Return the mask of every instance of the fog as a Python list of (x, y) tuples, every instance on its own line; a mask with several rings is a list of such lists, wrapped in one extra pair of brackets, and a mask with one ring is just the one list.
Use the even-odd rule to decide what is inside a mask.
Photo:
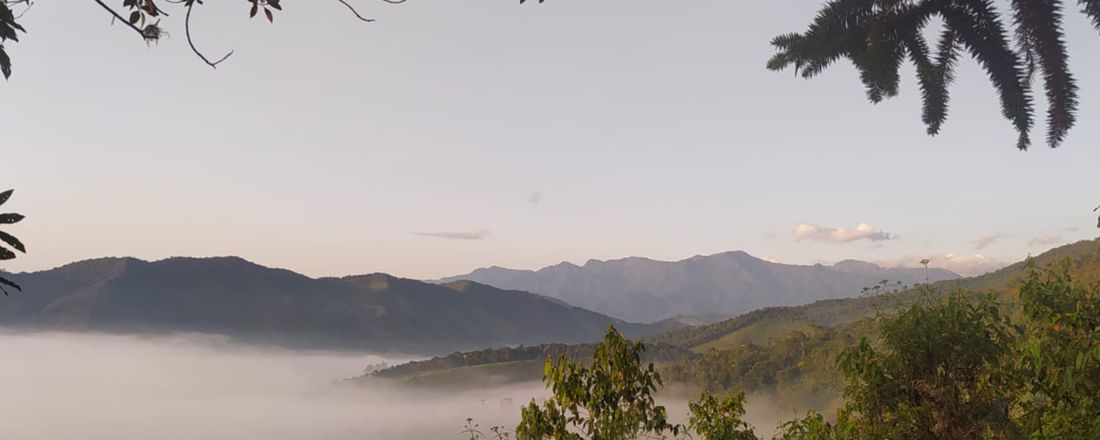
[[(337, 381), (359, 375), (367, 364), (385, 361), (392, 364), (402, 359), (385, 359), (377, 356), (287, 351), (236, 346), (210, 336), (142, 337), (64, 333), (0, 334), (0, 439), (98, 440), (293, 439), (457, 439), (467, 417), (474, 417), (483, 427), (498, 424), (514, 427), (519, 415), (518, 405), (546, 392), (537, 382), (505, 389), (442, 393), (377, 386), (356, 387)], [(501, 401), (511, 397), (512, 405)]]
[[(518, 421), (520, 404), (548, 396), (541, 383), (534, 382), (506, 387), (463, 391), (400, 387), (383, 383), (352, 385), (342, 380), (360, 375), (367, 365), (383, 362), (393, 364), (408, 360), (359, 354), (292, 351), (230, 344), (224, 338), (202, 335), (147, 337), (77, 333), (0, 333), (0, 439), (99, 440), (193, 440), (197, 439), (268, 440), (409, 440), (460, 439), (466, 417), (473, 417), (483, 431), (496, 424), (512, 429)], [(763, 395), (750, 397), (747, 418), (761, 434), (771, 434), (778, 420), (791, 418), (793, 411), (774, 408)], [(687, 399), (697, 397), (693, 391), (669, 387), (657, 400), (668, 407), (673, 422), (686, 422)]]

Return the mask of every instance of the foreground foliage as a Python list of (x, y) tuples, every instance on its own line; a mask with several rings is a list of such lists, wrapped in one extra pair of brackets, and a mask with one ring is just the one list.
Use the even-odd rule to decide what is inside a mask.
[(628, 341), (612, 327), (601, 344), (596, 347), (590, 366), (581, 365), (562, 355), (556, 363), (547, 361), (544, 378), (553, 395), (542, 405), (532, 402), (522, 409), (522, 419), (516, 430), (518, 439), (602, 439), (611, 440), (636, 438), (640, 433), (659, 435), (668, 432), (678, 434), (680, 427), (669, 424), (666, 408), (656, 404), (653, 395), (662, 384), (661, 377), (655, 370), (653, 364), (643, 367), (641, 362), (642, 344)]
[[(0, 230), (0, 241), (5, 245), (0, 245), (0, 261), (9, 260), (16, 258), (17, 254), (13, 251), (26, 252), (24, 244), (17, 238), (6, 232)], [(24, 218), (22, 215), (14, 213), (2, 213), (0, 216), (0, 225), (7, 225), (20, 222)], [(21, 286), (6, 278), (0, 275), (0, 290), (5, 296), (9, 295), (8, 287), (15, 290), (21, 290)], [(13, 190), (8, 190), (0, 193), (0, 205), (5, 204), (13, 193)]]
[[(875, 102), (898, 95), (900, 66), (907, 60), (915, 66), (923, 100), (923, 120), (930, 135), (936, 135), (947, 118), (949, 91), (959, 60), (964, 52), (974, 57), (986, 71), (991, 82), (1000, 94), (1002, 113), (1012, 123), (1019, 135), (1017, 147), (1025, 150), (1030, 144), (1029, 133), (1033, 125), (1034, 107), (1030, 84), (1037, 73), (1041, 77), (1048, 105), (1046, 141), (1052, 148), (1060, 145), (1075, 122), (1078, 103), (1078, 87), (1070, 69), (1062, 21), (1065, 4), (1060, 0), (1008, 0), (1010, 26), (993, 0), (830, 0), (821, 10), (806, 32), (781, 35), (772, 40), (777, 52), (767, 65), (777, 71), (792, 66), (806, 79), (815, 76), (840, 59), (848, 58), (858, 70), (870, 101)], [(1077, 0), (1077, 5), (1100, 30), (1100, 0)], [(924, 36), (933, 19), (942, 20), (943, 28), (932, 43)]]
[[(780, 424), (777, 440), (837, 440), (879, 438), (935, 439), (1100, 439), (1100, 285), (1080, 281), (1074, 275), (1078, 268), (1069, 263), (1041, 270), (1030, 262), (1019, 285), (1017, 325), (995, 295), (979, 296), (960, 290), (946, 296), (926, 287), (918, 300), (866, 322), (873, 324), (872, 332), (847, 346), (835, 358), (836, 370), (842, 378), (844, 401), (832, 416), (811, 412), (804, 417)], [(687, 426), (670, 424), (667, 412), (653, 397), (663, 382), (653, 364), (643, 367), (640, 355), (645, 346), (628, 341), (613, 329), (596, 349), (591, 366), (579, 365), (563, 355), (555, 362), (548, 361), (544, 378), (553, 395), (541, 405), (534, 401), (524, 408), (516, 436), (521, 439), (575, 439), (610, 440), (644, 438), (755, 439), (759, 437), (745, 421), (745, 393), (725, 393), (723, 398), (707, 392), (689, 406), (691, 413)], [(728, 371), (730, 380), (741, 381), (754, 375), (751, 369)], [(765, 371), (770, 368), (766, 358), (726, 365), (758, 365)], [(790, 344), (811, 351), (815, 342), (803, 339), (804, 345)], [(703, 359), (720, 359), (715, 351)]]

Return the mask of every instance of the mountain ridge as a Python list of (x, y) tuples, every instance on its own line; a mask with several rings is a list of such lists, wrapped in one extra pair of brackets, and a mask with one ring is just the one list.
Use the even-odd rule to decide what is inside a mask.
[(420, 354), (437, 354), (495, 346), (554, 342), (578, 343), (598, 340), (610, 324), (641, 337), (683, 326), (674, 322), (651, 325), (627, 322), (535, 294), (472, 283), (449, 287), (378, 273), (337, 277), (313, 278), (284, 269), (265, 267), (238, 257), (175, 257), (150, 262), (134, 258), (112, 257), (80, 261), (45, 270), (10, 275), (25, 291), (0, 301), (0, 325), (11, 328), (139, 333), (193, 332), (223, 334), (245, 341), (284, 346)]
[(466, 274), (442, 278), (431, 282), (442, 283), (466, 279), (506, 289), (517, 289), (553, 297), (568, 303), (630, 321), (654, 322), (680, 315), (735, 315), (766, 307), (800, 305), (819, 300), (857, 296), (863, 288), (873, 285), (884, 279), (910, 284), (961, 278), (958, 274), (943, 269), (905, 268), (884, 268), (876, 264), (857, 260), (845, 260), (832, 265), (799, 265), (770, 262), (738, 250), (706, 255), (698, 255), (674, 261), (665, 261), (642, 257), (629, 257), (606, 260), (590, 259), (580, 266), (565, 262), (534, 270), (493, 266), (476, 269)]

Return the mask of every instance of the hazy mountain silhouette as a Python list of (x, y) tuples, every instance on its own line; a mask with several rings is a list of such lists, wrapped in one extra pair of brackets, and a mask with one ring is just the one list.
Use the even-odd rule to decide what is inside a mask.
[[(765, 307), (807, 304), (819, 300), (858, 296), (863, 289), (885, 279), (910, 284), (925, 281), (925, 268), (883, 268), (871, 263), (849, 260), (832, 265), (791, 265), (768, 262), (740, 251), (735, 251), (671, 262), (635, 257), (607, 261), (591, 260), (582, 266), (562, 263), (535, 271), (493, 267), (478, 269), (468, 274), (445, 278), (441, 282), (465, 279), (507, 289), (518, 289), (551, 296), (581, 307), (631, 321), (650, 322), (678, 315), (734, 315)], [(927, 274), (930, 281), (959, 278), (957, 274), (943, 269), (930, 269)]]
[(572, 343), (599, 340), (610, 323), (637, 337), (674, 329), (678, 323), (651, 325), (632, 324), (528, 292), (508, 291), (467, 281), (438, 285), (381, 274), (315, 279), (285, 270), (266, 268), (236, 257), (218, 258), (175, 258), (154, 262), (125, 258), (98, 259), (75, 263), (47, 271), (10, 275), (25, 291), (0, 301), (0, 325), (8, 327), (140, 333), (195, 332), (224, 334), (246, 341), (298, 347), (432, 354), (492, 346), (554, 342)]

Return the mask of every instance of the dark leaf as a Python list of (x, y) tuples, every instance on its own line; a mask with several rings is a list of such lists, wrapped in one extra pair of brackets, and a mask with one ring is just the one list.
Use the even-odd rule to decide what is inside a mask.
[(269, 21), (269, 23), (273, 23), (273, 14), (270, 9), (264, 8), (264, 12), (266, 16), (266, 17)]
[(0, 73), (2, 73), (5, 79), (10, 78), (11, 72), (11, 64), (10, 59), (2, 45), (0, 45)]
[(25, 29), (15, 21), (16, 19), (13, 14), (9, 7), (5, 4), (0, 4), (0, 23), (5, 23), (9, 25), (15, 29), (25, 32)]
[(253, 4), (250, 11), (250, 18), (255, 16), (257, 14), (258, 10), (258, 5), (257, 3), (253, 3)]
[(12, 251), (4, 247), (0, 247), (0, 261), (7, 260), (15, 259), (17, 255)]
[(130, 24), (137, 24), (141, 17), (141, 13), (138, 11), (134, 11), (129, 15), (129, 20)]
[(21, 291), (21, 287), (16, 283), (5, 278), (0, 275), (0, 291), (1, 289), (6, 297), (9, 293), (1, 286), (6, 285), (18, 291)]
[(13, 224), (18, 222), (24, 219), (23, 215), (12, 213), (8, 213), (4, 214), (0, 214), (0, 224)]
[(15, 190), (11, 189), (0, 193), (0, 205), (2, 205), (7, 202), (7, 201), (13, 193), (14, 191)]
[(4, 22), (0, 22), (0, 40), (9, 40), (18, 41), (18, 36), (14, 28), (8, 24)]
[(23, 243), (15, 237), (5, 232), (0, 231), (0, 240), (9, 245), (13, 248), (21, 252), (26, 253), (25, 247)]

